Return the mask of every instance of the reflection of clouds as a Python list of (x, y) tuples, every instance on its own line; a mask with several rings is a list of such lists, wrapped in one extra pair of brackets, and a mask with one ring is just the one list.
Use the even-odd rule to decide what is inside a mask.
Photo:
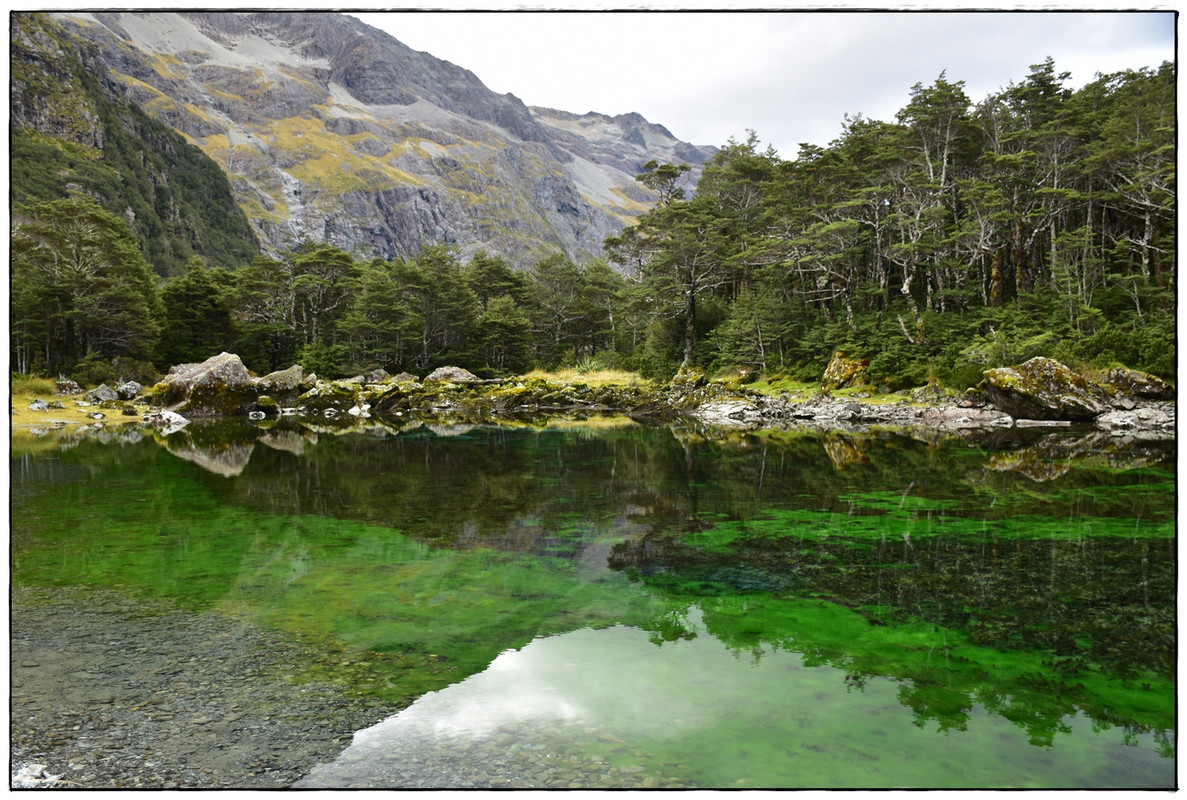
[[(524, 729), (550, 728), (558, 731), (610, 726), (628, 733), (652, 732), (655, 726), (671, 727), (676, 719), (699, 719), (674, 670), (677, 655), (671, 649), (658, 650), (640, 629), (621, 627), (598, 630), (583, 630), (535, 640), (518, 650), (505, 650), (482, 672), (443, 690), (427, 694), (393, 717), (356, 734), (350, 750), (401, 747), (415, 741), (423, 743), (484, 739)], [(665, 717), (658, 709), (687, 712)], [(624, 671), (625, 664), (636, 666)]]
[[(558, 681), (547, 640), (537, 640), (518, 650), (506, 650), (492, 662), (486, 670), (446, 689), (423, 696), (407, 709), (372, 727), (355, 734), (353, 747), (377, 747), (393, 740), (426, 737), (435, 739), (486, 738), (501, 730), (505, 731), (528, 725), (595, 723), (598, 715), (573, 693), (580, 691), (580, 683), (566, 686)], [(571, 667), (576, 665), (570, 662), (559, 666)]]
[(421, 714), (427, 714), (434, 732), (441, 735), (480, 737), (489, 735), (501, 727), (529, 722), (536, 723), (558, 722), (571, 723), (593, 716), (574, 697), (566, 697), (565, 687), (557, 686), (532, 658), (530, 653), (525, 657), (523, 651), (507, 650), (494, 660), (484, 673), (451, 689), (460, 690), (440, 693), (429, 703), (416, 710)]

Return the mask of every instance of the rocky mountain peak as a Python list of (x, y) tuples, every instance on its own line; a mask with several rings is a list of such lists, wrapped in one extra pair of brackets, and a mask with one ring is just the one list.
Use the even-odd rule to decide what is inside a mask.
[(611, 117), (528, 107), (514, 95), (493, 93), (470, 71), (418, 51), (346, 14), (310, 12), (122, 12), (55, 12), (51, 18), (76, 40), (93, 47), (116, 87), (147, 112), (182, 133), (228, 173), (236, 198), (266, 250), (280, 251), (304, 239), (328, 242), (363, 256), (406, 257), (432, 244), (453, 244), (464, 252), (484, 249), (524, 265), (546, 253), (561, 251), (578, 260), (601, 252), (601, 242), (648, 208), (653, 199), (633, 178), (648, 160), (684, 161), (698, 168), (716, 149), (679, 142), (666, 129), (632, 113)]

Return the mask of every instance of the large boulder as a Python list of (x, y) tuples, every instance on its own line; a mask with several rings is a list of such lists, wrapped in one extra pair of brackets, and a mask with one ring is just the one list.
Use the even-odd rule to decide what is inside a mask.
[(258, 392), (255, 381), (238, 356), (224, 352), (203, 362), (174, 366), (162, 381), (151, 389), (151, 397), (154, 402), (189, 418), (245, 415), (255, 402)]
[(833, 356), (822, 377), (821, 384), (824, 390), (840, 389), (865, 384), (870, 359), (856, 359), (848, 357), (843, 351), (837, 351)]
[(987, 369), (979, 388), (993, 405), (1016, 419), (1084, 421), (1093, 419), (1109, 409), (1106, 394), (1102, 388), (1090, 382), (1061, 363), (1048, 358), (1036, 357), (1018, 366)]

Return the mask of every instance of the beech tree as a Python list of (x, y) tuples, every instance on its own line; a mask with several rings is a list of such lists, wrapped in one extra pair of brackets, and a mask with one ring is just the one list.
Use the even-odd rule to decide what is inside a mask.
[(610, 259), (626, 268), (639, 283), (645, 303), (662, 317), (677, 318), (682, 321), (683, 364), (693, 364), (697, 338), (698, 302), (730, 280), (723, 262), (722, 218), (714, 214), (711, 202), (699, 196), (690, 201), (676, 201), (655, 207), (640, 218), (637, 224), (625, 230), (621, 236), (608, 238), (604, 244)]
[(161, 308), (152, 273), (124, 219), (103, 210), (95, 201), (79, 193), (66, 198), (35, 205), (15, 212), (11, 243), (12, 297), (11, 301), (13, 362), (23, 373), (37, 368), (54, 374), (88, 357), (108, 360), (122, 357), (146, 362), (153, 357), (160, 330)]

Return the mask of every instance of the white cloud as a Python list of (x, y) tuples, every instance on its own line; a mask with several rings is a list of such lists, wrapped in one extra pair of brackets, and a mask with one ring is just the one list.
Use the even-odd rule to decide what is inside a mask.
[(889, 121), (906, 104), (912, 84), (930, 85), (943, 71), (949, 81), (963, 81), (973, 102), (1026, 77), (1030, 67), (1051, 55), (1058, 71), (1071, 71), (1073, 87), (1091, 80), (1096, 73), (1144, 67), (1175, 59), (1173, 13), (1091, 12), (825, 12), (794, 12), (662, 13), (424, 13), (356, 14), (408, 45), (471, 70), (493, 91), (513, 93), (526, 103), (576, 112), (637, 113), (695, 144), (722, 145), (731, 135), (742, 140), (750, 128), (787, 158), (795, 157), (800, 141), (825, 145), (839, 134), (845, 113)]

